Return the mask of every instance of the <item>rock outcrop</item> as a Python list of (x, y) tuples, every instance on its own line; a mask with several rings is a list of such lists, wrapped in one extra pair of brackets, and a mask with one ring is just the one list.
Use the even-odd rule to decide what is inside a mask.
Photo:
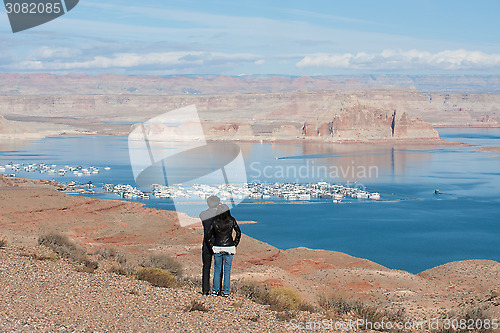
[[(385, 140), (396, 139), (439, 139), (438, 133), (430, 124), (426, 123), (419, 119), (411, 119), (406, 111), (400, 112), (396, 110), (385, 110), (373, 107), (362, 105), (357, 103), (343, 107), (340, 113), (331, 115), (331, 120), (327, 122), (317, 121), (306, 121), (301, 128), (301, 133), (304, 137), (313, 138), (321, 137), (329, 140), (346, 141), (344, 140), (353, 141)], [(326, 119), (323, 114), (320, 119)]]

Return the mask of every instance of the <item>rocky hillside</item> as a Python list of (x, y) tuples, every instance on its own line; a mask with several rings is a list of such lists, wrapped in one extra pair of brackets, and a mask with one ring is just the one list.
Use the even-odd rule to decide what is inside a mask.
[[(357, 300), (387, 313), (398, 313), (400, 318), (419, 320), (431, 317), (455, 316), (464, 311), (474, 311), (485, 316), (500, 317), (500, 263), (486, 260), (473, 260), (450, 263), (415, 275), (404, 271), (392, 270), (365, 259), (356, 258), (343, 253), (303, 248), (282, 250), (244, 235), (233, 263), (233, 281), (252, 281), (271, 288), (287, 288), (297, 291), (304, 302), (320, 306), (322, 296), (334, 295), (334, 299)], [(68, 236), (89, 253), (97, 253), (106, 249), (124, 251), (130, 263), (139, 262), (140, 258), (152, 253), (166, 254), (177, 259), (184, 267), (185, 276), (195, 280), (199, 278), (201, 270), (201, 247), (202, 231), (200, 223), (183, 228), (178, 225), (177, 213), (148, 208), (139, 203), (71, 196), (54, 190), (58, 185), (42, 182), (0, 176), (0, 233), (13, 246), (34, 247), (39, 236), (49, 231), (57, 231)], [(66, 283), (71, 291), (67, 296), (74, 300), (74, 289), (97, 296), (92, 300), (85, 299), (71, 306), (82, 308), (88, 300), (93, 307), (98, 307), (101, 293), (87, 287), (94, 284), (94, 278), (102, 293), (110, 287), (109, 295), (123, 295), (131, 305), (133, 296), (126, 294), (132, 285), (118, 277), (100, 282), (101, 276), (88, 277), (74, 273), (75, 281)], [(49, 275), (43, 275), (30, 289), (24, 290), (22, 294), (36, 294), (36, 304), (16, 301), (6, 313), (23, 313), (24, 305), (28, 311), (26, 316), (31, 316), (38, 304), (42, 304), (49, 295), (39, 294), (36, 290), (50, 290), (58, 297), (52, 302), (64, 302), (64, 292), (49, 282)], [(15, 266), (5, 266), (0, 270), (2, 294), (13, 298), (17, 292), (8, 290), (22, 290), (15, 280), (9, 285), (13, 270), (18, 272), (38, 265), (19, 258)], [(182, 307), (187, 301), (176, 299), (180, 296), (194, 297), (198, 284), (193, 292), (165, 292), (159, 299), (165, 298), (175, 300)], [(112, 298), (97, 309), (104, 313), (114, 306), (124, 306)], [(63, 316), (66, 310), (55, 305), (50, 309), (55, 316), (59, 313)], [(99, 315), (118, 322), (123, 319), (110, 319), (107, 314), (101, 313)], [(119, 287), (123, 282), (128, 288)], [(171, 310), (178, 314), (183, 310)], [(10, 258), (10, 254), (1, 254)], [(82, 319), (89, 316), (82, 314)]]

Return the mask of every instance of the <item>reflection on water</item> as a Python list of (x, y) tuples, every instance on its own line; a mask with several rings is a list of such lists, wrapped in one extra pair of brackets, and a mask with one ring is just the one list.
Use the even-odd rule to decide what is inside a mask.
[(34, 144), (37, 141), (27, 140), (18, 140), (4, 139), (0, 139), (0, 153), (5, 156), (10, 152), (16, 153), (20, 150), (24, 149), (24, 148)]
[[(251, 156), (247, 157), (250, 162), (249, 178), (266, 182), (266, 178), (282, 178), (287, 181), (306, 182), (322, 180), (333, 182), (376, 182), (382, 179), (398, 176), (404, 176), (409, 168), (409, 166), (423, 168), (430, 163), (433, 157), (433, 149), (428, 146), (411, 146), (384, 144), (335, 144), (308, 143), (294, 144), (277, 143), (271, 145), (270, 150), (264, 144), (254, 148), (260, 157), (257, 164)], [(268, 155), (273, 158), (261, 158)]]

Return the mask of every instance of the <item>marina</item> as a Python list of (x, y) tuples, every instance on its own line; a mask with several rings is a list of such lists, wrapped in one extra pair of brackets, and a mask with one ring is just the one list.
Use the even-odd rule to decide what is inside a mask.
[[(51, 175), (65, 176), (70, 174), (78, 177), (87, 176), (100, 173), (100, 168), (94, 166), (84, 167), (80, 165), (78, 166), (73, 166), (65, 165), (59, 168), (56, 164), (52, 164), (38, 163), (40, 164), (32, 163), (16, 163), (10, 162), (4, 165), (0, 165), (0, 173), (7, 172), (11, 174), (16, 172), (37, 173)], [(103, 167), (106, 171), (110, 170), (110, 167)]]
[[(340, 203), (346, 200), (360, 199), (371, 200), (381, 200), (381, 193), (368, 191), (362, 187), (340, 185), (322, 181), (314, 183), (300, 183), (284, 182), (264, 183), (254, 182), (238, 184), (219, 184), (215, 185), (201, 184), (184, 185), (180, 184), (169, 186), (157, 184), (152, 184), (149, 192), (129, 184), (119, 184), (101, 183), (103, 191), (117, 195), (125, 199), (137, 199), (146, 200), (151, 198), (179, 200), (195, 199), (204, 200), (213, 194), (220, 197), (222, 201), (241, 201), (245, 199), (252, 201), (266, 200), (296, 202), (321, 201), (329, 201), (335, 203)], [(18, 163), (10, 162), (0, 166), (0, 172), (13, 176), (23, 176), (23, 173), (37, 173), (49, 176), (71, 176), (79, 178), (99, 174), (101, 170), (108, 171), (112, 168), (108, 166), (102, 167), (91, 166), (85, 167), (81, 165), (75, 166), (65, 165), (59, 167), (55, 164), (38, 163)], [(96, 193), (95, 185), (90, 181), (79, 182), (75, 180), (67, 182), (59, 182), (58, 190), (74, 194), (90, 195)]]
[[(348, 198), (357, 199), (367, 199), (378, 200), (381, 198), (380, 193), (374, 192), (370, 192), (361, 188), (351, 187), (324, 182), (320, 182), (308, 184), (286, 183), (254, 183), (232, 184), (224, 184), (213, 186), (202, 184), (194, 184), (190, 186), (175, 185), (171, 186), (167, 186), (156, 184), (151, 185), (151, 195), (157, 198), (164, 199), (191, 199), (196, 198), (204, 200), (210, 196), (215, 195), (221, 198), (222, 201), (232, 200), (253, 199), (259, 199), (297, 201), (311, 201), (315, 200), (328, 201), (339, 203)], [(124, 198), (150, 199), (150, 195), (130, 185), (120, 185), (106, 184), (102, 186), (105, 191), (117, 194)]]

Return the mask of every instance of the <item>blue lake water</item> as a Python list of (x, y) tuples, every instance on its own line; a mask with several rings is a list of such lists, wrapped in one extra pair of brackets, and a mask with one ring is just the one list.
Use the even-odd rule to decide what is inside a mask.
[[(367, 258), (390, 268), (401, 269), (415, 273), (450, 261), (470, 259), (487, 259), (500, 260), (498, 241), (500, 234), (500, 159), (498, 154), (477, 152), (474, 147), (448, 147), (385, 145), (314, 144), (310, 143), (292, 144), (261, 144), (241, 143), (240, 147), (244, 158), (249, 181), (306, 183), (321, 181), (360, 186), (382, 193), (380, 202), (348, 201), (337, 204), (327, 201), (300, 203), (277, 201), (265, 204), (246, 199), (231, 211), (238, 220), (255, 220), (257, 224), (240, 226), (246, 234), (283, 249), (302, 246), (343, 252), (358, 257)], [(20, 177), (62, 180), (94, 181), (94, 183), (135, 184), (130, 164), (126, 137), (89, 137), (47, 138), (35, 143), (0, 151), (0, 165), (10, 162), (41, 163), (63, 165), (101, 166), (100, 174), (86, 177), (63, 177), (32, 173), (18, 173)], [(438, 128), (441, 137), (448, 140), (488, 146), (500, 146), (500, 128)], [(165, 209), (174, 209), (172, 200), (153, 198), (144, 202), (149, 206)], [(98, 192), (94, 197), (121, 200), (116, 195)], [(194, 206), (186, 203), (176, 207), (193, 215), (198, 213), (189, 210)], [(103, 166), (110, 166), (112, 170), (102, 171)], [(440, 195), (434, 194), (434, 189), (439, 189)]]

